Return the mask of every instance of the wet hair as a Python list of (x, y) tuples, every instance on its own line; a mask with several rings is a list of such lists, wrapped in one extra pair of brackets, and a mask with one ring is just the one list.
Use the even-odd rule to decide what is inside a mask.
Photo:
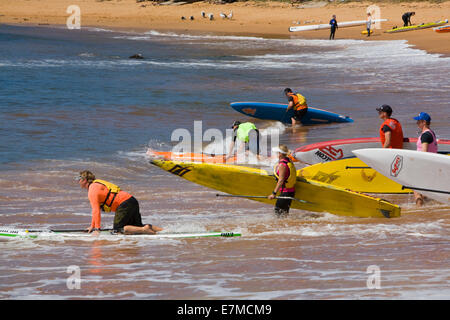
[(80, 172), (80, 176), (82, 179), (86, 179), (90, 185), (95, 179), (95, 175), (91, 172), (87, 170), (85, 170)]
[(285, 94), (290, 93), (293, 91), (289, 88), (285, 88), (284, 91)]

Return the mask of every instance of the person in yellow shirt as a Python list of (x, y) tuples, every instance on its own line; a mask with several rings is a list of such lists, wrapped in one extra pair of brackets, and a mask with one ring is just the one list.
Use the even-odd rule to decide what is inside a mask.
[(286, 110), (287, 113), (290, 109), (294, 109), (294, 115), (291, 119), (292, 125), (295, 126), (299, 121), (301, 124), (301, 120), (307, 112), (308, 108), (306, 98), (302, 95), (298, 93), (294, 94), (290, 88), (286, 88), (284, 91), (285, 94), (288, 99), (288, 106)]

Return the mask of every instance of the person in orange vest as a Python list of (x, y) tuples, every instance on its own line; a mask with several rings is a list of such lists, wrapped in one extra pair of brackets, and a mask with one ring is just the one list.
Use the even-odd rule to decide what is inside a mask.
[(88, 196), (92, 209), (92, 216), (91, 225), (85, 230), (89, 233), (94, 232), (99, 232), (101, 227), (101, 210), (105, 212), (115, 212), (113, 228), (115, 232), (127, 234), (153, 234), (164, 229), (148, 224), (144, 225), (141, 220), (141, 215), (139, 209), (139, 203), (132, 195), (122, 190), (117, 186), (107, 181), (96, 179), (94, 174), (87, 170), (82, 171), (77, 179), (81, 188), (88, 190)]
[(388, 105), (385, 104), (380, 107), (376, 109), (379, 114), (379, 118), (383, 120), (379, 130), (381, 143), (383, 148), (388, 148), (403, 149), (403, 142), (404, 138), (403, 134), (402, 127), (399, 121), (391, 117), (392, 113), (392, 108)]
[(290, 118), (293, 126), (297, 124), (297, 121), (300, 122), (303, 116), (307, 113), (308, 107), (307, 102), (305, 97), (298, 93), (294, 94), (290, 88), (285, 88), (284, 93), (288, 99), (288, 106), (286, 110), (287, 113), (290, 109), (294, 109), (294, 116)]

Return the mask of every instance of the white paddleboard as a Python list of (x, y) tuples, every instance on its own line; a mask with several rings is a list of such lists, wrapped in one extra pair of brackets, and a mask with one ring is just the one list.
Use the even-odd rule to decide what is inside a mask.
[[(293, 153), (293, 157), (298, 160), (310, 165), (337, 160), (354, 157), (353, 150), (369, 148), (380, 148), (381, 146), (380, 138), (372, 137), (365, 138), (361, 138), (343, 139), (327, 141), (303, 146), (296, 149)], [(439, 153), (450, 153), (450, 140), (442, 139), (438, 139), (438, 147)], [(404, 141), (403, 149), (416, 150), (417, 146), (416, 147), (417, 138), (405, 138)]]
[[(144, 234), (136, 235), (113, 234), (109, 231), (101, 231), (98, 237), (105, 240), (114, 240), (120, 238), (125, 238), (129, 239), (133, 238), (146, 239), (173, 239), (194, 238), (217, 237), (234, 237), (241, 236), (241, 233), (231, 232), (224, 232), (216, 231), (210, 232), (206, 231), (196, 232), (183, 232), (167, 233), (163, 232), (152, 235)], [(38, 238), (43, 239), (60, 238), (62, 237), (76, 239), (85, 238), (90, 237), (88, 238), (96, 237), (92, 234), (89, 234), (85, 232), (54, 232), (51, 230), (37, 230), (21, 229), (6, 227), (0, 227), (0, 237), (15, 238), (29, 238), (34, 239)]]
[(398, 149), (370, 148), (372, 149), (364, 149), (354, 150), (353, 153), (365, 163), (380, 173), (398, 183), (406, 187), (414, 190), (430, 198), (443, 203), (450, 203), (450, 156), (435, 153)]
[[(315, 24), (317, 25), (312, 25), (298, 26), (290, 27), (289, 30), (290, 32), (305, 31), (328, 29), (330, 28), (330, 24)], [(367, 23), (367, 20), (361, 20), (357, 21), (354, 21), (338, 22), (338, 28), (355, 26), (364, 25)], [(389, 21), (386, 19), (375, 19), (377, 20), (372, 20), (372, 23)]]

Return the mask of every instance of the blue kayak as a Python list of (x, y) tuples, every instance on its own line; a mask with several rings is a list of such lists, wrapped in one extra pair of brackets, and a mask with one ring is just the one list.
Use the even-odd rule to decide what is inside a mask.
[[(260, 119), (278, 121), (289, 124), (291, 123), (291, 117), (293, 117), (293, 111), (292, 109), (286, 112), (287, 104), (268, 103), (258, 102), (234, 102), (230, 104), (233, 109), (248, 116)], [(354, 122), (350, 117), (327, 111), (311, 107), (308, 107), (308, 111), (303, 117), (301, 121), (303, 125), (308, 125), (332, 123), (343, 123)]]

